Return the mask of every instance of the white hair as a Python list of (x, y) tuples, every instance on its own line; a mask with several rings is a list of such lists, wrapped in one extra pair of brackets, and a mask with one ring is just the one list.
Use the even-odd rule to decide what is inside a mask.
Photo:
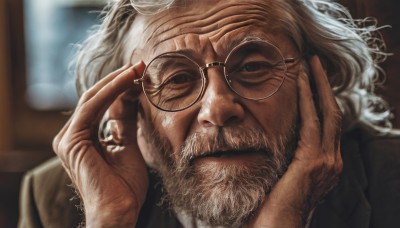
[[(378, 64), (386, 59), (385, 46), (376, 25), (376, 21), (370, 18), (363, 20), (355, 20), (343, 6), (329, 0), (276, 0), (275, 5), (280, 6), (269, 10), (279, 18), (278, 22), (285, 33), (291, 37), (299, 49), (310, 54), (317, 54), (321, 59), (326, 70), (334, 93), (338, 103), (344, 115), (345, 130), (357, 126), (381, 132), (389, 131), (392, 126), (390, 121), (391, 115), (387, 102), (375, 94), (375, 87), (384, 80), (384, 76)], [(123, 57), (126, 53), (123, 44), (131, 24), (138, 13), (149, 15), (156, 14), (175, 5), (176, 1), (172, 0), (120, 0), (110, 3), (106, 8), (103, 23), (95, 29), (90, 37), (84, 42), (77, 55), (76, 62), (77, 87), (80, 94), (104, 76), (123, 65)]]

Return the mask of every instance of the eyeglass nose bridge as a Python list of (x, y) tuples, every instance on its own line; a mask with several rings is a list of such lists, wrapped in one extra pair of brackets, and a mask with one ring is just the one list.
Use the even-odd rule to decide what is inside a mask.
[[(224, 62), (214, 61), (215, 62), (207, 63), (203, 66), (201, 67), (200, 68), (201, 71), (204, 77), (205, 76), (207, 75), (206, 70), (209, 68), (213, 68), (220, 67), (224, 68), (224, 73), (223, 73), (226, 80), (228, 80), (226, 73), (225, 75), (225, 70), (226, 64)], [(229, 85), (229, 81), (228, 84), (230, 88), (231, 86)], [(205, 79), (206, 80), (207, 80), (206, 76)]]
[(225, 81), (230, 89), (232, 91), (242, 97), (242, 95), (238, 94), (232, 87), (230, 83), (231, 83), (231, 81), (226, 73), (226, 63), (217, 61), (213, 61), (215, 62), (206, 63), (204, 66), (200, 67), (199, 68), (202, 74), (204, 79), (203, 83), (203, 87), (199, 97), (201, 97), (204, 93), (206, 88), (207, 80), (207, 76), (206, 70), (210, 68), (222, 67), (223, 69), (223, 75), (225, 79)]
[(205, 64), (205, 66), (201, 67), (201, 69), (203, 72), (207, 69), (209, 68), (220, 67), (225, 67), (226, 65), (226, 64), (222, 62), (215, 61), (210, 63)]
[(224, 62), (214, 61), (215, 62), (206, 63), (204, 66), (200, 67), (201, 73), (202, 71), (203, 76), (206, 76), (207, 75), (206, 70), (210, 68), (213, 68), (220, 67), (224, 68), (224, 77), (225, 75), (225, 70), (226, 64)]

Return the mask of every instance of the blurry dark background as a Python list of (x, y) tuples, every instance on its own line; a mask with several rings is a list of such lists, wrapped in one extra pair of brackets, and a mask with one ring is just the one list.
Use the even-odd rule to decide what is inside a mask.
[[(21, 178), (26, 171), (54, 155), (51, 148), (51, 140), (69, 117), (61, 112), (72, 109), (77, 99), (73, 86), (73, 77), (68, 70), (68, 64), (72, 56), (74, 48), (71, 44), (82, 40), (86, 35), (86, 30), (93, 24), (98, 23), (98, 10), (102, 8), (107, 0), (0, 0), (0, 227), (16, 227), (18, 216), (18, 197)], [(367, 16), (377, 17), (379, 26), (388, 25), (392, 26), (381, 31), (386, 42), (388, 51), (395, 54), (381, 65), (387, 74), (386, 89), (381, 89), (380, 93), (389, 101), (397, 118), (393, 119), (394, 127), (400, 127), (400, 66), (400, 16), (396, 15), (400, 10), (400, 2), (396, 0), (339, 0), (349, 8), (355, 18), (363, 18)]]
[(73, 43), (81, 41), (87, 34), (87, 30), (93, 25), (99, 22), (98, 18), (99, 12), (106, 4), (106, 0), (0, 0), (0, 227), (16, 227), (18, 216), (18, 198), (21, 179), (26, 171), (54, 155), (51, 148), (52, 139), (69, 117), (63, 111), (72, 110), (77, 99), (74, 88), (73, 76), (68, 69), (74, 49)]

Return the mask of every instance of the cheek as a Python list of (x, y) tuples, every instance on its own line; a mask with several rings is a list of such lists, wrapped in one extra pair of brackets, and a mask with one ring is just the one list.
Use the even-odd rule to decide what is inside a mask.
[(192, 119), (185, 111), (175, 113), (163, 112), (158, 112), (158, 113), (154, 120), (155, 125), (157, 125), (156, 129), (164, 139), (165, 137), (172, 147), (173, 151), (179, 151), (182, 146), (186, 138), (191, 126), (193, 117)]
[(257, 104), (258, 107), (254, 107), (253, 109), (258, 111), (253, 112), (253, 114), (266, 133), (270, 135), (275, 135), (281, 133), (286, 130), (291, 129), (298, 112), (297, 109), (297, 89), (295, 84), (291, 83), (286, 83), (290, 85), (283, 86), (274, 96), (264, 101)]
[(142, 96), (139, 98), (142, 105), (143, 112), (147, 119), (153, 123), (154, 129), (161, 137), (169, 142), (172, 147), (173, 151), (180, 149), (184, 142), (190, 129), (194, 114), (187, 110), (178, 112), (167, 112), (161, 111), (156, 108), (149, 103), (145, 96)]

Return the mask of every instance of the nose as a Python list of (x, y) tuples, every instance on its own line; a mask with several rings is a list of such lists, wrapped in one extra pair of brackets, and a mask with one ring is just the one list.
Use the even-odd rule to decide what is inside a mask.
[(226, 82), (221, 69), (213, 68), (207, 69), (207, 76), (208, 82), (205, 89), (204, 93), (201, 99), (201, 107), (198, 116), (198, 121), (202, 126), (209, 127), (215, 126), (220, 127), (226, 126), (232, 124), (239, 122), (244, 118), (245, 114), (244, 109), (242, 105), (239, 101), (239, 97), (231, 90)]

